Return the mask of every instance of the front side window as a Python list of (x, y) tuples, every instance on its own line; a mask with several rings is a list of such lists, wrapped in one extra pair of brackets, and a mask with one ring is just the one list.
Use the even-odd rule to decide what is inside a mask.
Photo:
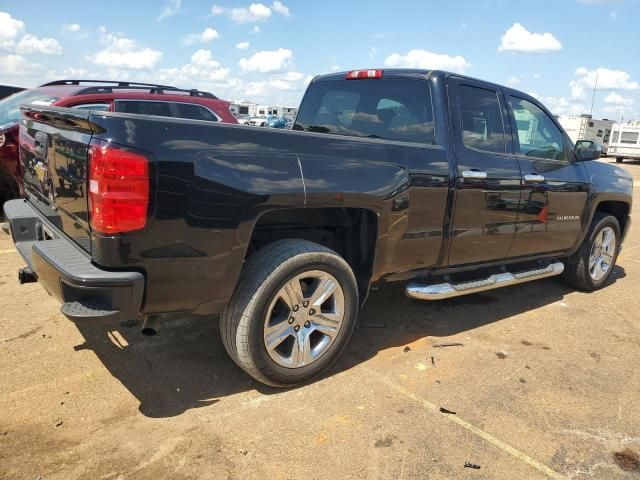
[(639, 132), (624, 132), (624, 130), (621, 134), (620, 142), (622, 143), (629, 144), (636, 144), (638, 141), (639, 136)]
[(300, 109), (294, 129), (312, 132), (381, 139), (426, 143), (431, 144), (435, 142), (434, 123), (429, 86), (425, 81), (409, 79), (386, 79), (381, 80), (334, 80), (311, 83)]
[(562, 132), (548, 115), (540, 108), (536, 105), (526, 100), (511, 96), (511, 103), (517, 127), (517, 139), (516, 146), (519, 147), (519, 152), (522, 156), (557, 160), (566, 160), (566, 157)]
[(459, 90), (459, 104), (462, 127), (463, 143), (466, 147), (487, 152), (506, 153), (505, 132), (500, 104), (497, 91), (465, 85), (460, 85)]

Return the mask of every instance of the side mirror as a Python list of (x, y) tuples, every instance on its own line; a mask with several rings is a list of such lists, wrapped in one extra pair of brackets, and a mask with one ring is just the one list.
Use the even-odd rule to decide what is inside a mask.
[(603, 149), (602, 145), (588, 140), (579, 140), (575, 145), (574, 151), (577, 161), (586, 161), (595, 160), (601, 157)]

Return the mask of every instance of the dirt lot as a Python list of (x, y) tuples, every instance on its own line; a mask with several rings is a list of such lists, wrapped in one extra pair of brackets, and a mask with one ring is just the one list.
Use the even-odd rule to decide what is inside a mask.
[[(6, 235), (0, 237), (0, 478), (7, 479), (309, 478), (431, 478), (435, 479), (640, 478), (640, 394), (640, 208), (635, 209), (633, 226), (609, 287), (592, 295), (573, 291), (553, 279), (435, 304), (410, 301), (403, 296), (403, 285), (392, 285), (374, 292), (365, 308), (349, 348), (328, 375), (311, 385), (287, 391), (268, 389), (249, 380), (226, 356), (214, 321), (174, 318), (151, 340), (139, 334), (139, 326), (74, 325), (59, 313), (59, 305), (36, 284), (18, 286), (16, 271), (23, 263)], [(636, 196), (640, 193), (640, 162), (623, 164), (636, 178)], [(436, 348), (442, 342), (460, 342), (464, 346)], [(465, 462), (480, 465), (480, 469), (465, 467)], [(440, 412), (441, 406), (456, 414)]]

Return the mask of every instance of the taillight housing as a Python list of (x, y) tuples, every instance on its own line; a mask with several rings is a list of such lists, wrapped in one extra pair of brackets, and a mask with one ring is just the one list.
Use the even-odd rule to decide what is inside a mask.
[(93, 231), (105, 234), (116, 234), (143, 229), (146, 225), (149, 202), (150, 179), (149, 174), (149, 161), (146, 156), (99, 140), (93, 140), (89, 147), (89, 190), (90, 222)]
[(378, 79), (382, 78), (384, 70), (380, 69), (370, 69), (368, 70), (356, 70), (348, 72), (346, 76), (346, 80), (355, 80), (374, 79)]

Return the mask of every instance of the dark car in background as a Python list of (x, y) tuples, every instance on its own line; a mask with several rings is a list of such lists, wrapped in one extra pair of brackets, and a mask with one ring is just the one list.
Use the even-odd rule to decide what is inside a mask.
[(25, 88), (21, 87), (6, 85), (0, 85), (0, 99), (2, 99), (19, 92), (25, 90), (23, 89)]
[(238, 122), (229, 109), (229, 102), (219, 99), (211, 93), (197, 90), (186, 90), (171, 86), (141, 83), (109, 81), (81, 80), (61, 80), (51, 82), (35, 88), (22, 91), (0, 101), (0, 210), (4, 201), (19, 196), (21, 189), (21, 179), (22, 173), (18, 156), (18, 125), (20, 118), (20, 105), (67, 107), (82, 110), (104, 111), (172, 117), (215, 122), (237, 124)]

